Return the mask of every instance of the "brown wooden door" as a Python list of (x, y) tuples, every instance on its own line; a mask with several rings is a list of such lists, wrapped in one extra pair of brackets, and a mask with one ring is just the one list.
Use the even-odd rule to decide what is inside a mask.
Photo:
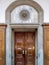
[(5, 27), (4, 26), (0, 26), (0, 65), (6, 65), (5, 62)]
[(44, 65), (49, 65), (49, 27), (47, 25), (44, 30)]
[(14, 51), (15, 55), (15, 65), (35, 65), (35, 36), (34, 32), (24, 32), (26, 33), (22, 32), (16, 32), (15, 35), (15, 53)]

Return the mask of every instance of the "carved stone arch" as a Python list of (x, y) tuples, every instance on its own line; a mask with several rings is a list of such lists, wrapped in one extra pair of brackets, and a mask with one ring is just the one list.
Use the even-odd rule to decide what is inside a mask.
[(10, 24), (10, 14), (12, 10), (18, 6), (23, 5), (28, 5), (33, 7), (38, 13), (38, 20), (39, 18), (38, 22), (39, 24), (43, 23), (43, 10), (41, 6), (36, 2), (32, 0), (24, 0), (26, 1), (22, 0), (17, 0), (19, 1), (15, 1), (10, 4), (6, 10), (6, 14), (5, 12), (6, 16), (6, 23), (9, 24)]

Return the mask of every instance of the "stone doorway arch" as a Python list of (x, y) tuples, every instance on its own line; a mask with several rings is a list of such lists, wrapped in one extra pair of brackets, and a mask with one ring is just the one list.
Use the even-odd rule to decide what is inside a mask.
[(9, 23), (10, 19), (10, 15), (11, 11), (12, 11), (18, 6), (23, 5), (27, 5), (32, 6), (38, 13), (38, 18), (39, 16), (38, 20), (39, 18), (39, 23), (43, 23), (43, 15), (44, 15), (42, 7), (36, 2), (32, 0), (24, 0), (26, 1), (22, 0), (19, 0), (15, 1), (8, 6), (8, 8), (7, 8), (5, 13), (6, 17), (5, 20), (6, 18), (6, 23)]
[[(26, 1), (22, 0), (19, 0), (15, 1), (9, 5), (7, 9), (6, 10), (5, 15), (6, 15), (5, 19), (7, 24), (6, 35), (6, 65), (15, 65), (12, 63), (12, 59), (11, 54), (12, 54), (11, 50), (12, 44), (11, 46), (12, 40), (11, 41), (12, 37), (11, 38), (13, 31), (12, 33), (12, 29), (13, 29), (17, 28), (15, 29), (22, 27), (20, 28), (25, 28), (26, 26), (26, 29), (29, 28), (30, 26), (31, 30), (33, 29), (37, 29), (37, 36), (35, 37), (37, 37), (36, 41), (38, 48), (37, 46), (38, 53), (37, 54), (38, 58), (37, 61), (37, 65), (41, 65), (42, 64), (43, 65), (43, 30), (42, 26), (43, 20), (43, 15), (44, 15), (42, 7), (36, 2), (32, 0), (24, 0)], [(13, 24), (15, 25), (11, 24), (11, 13), (17, 6), (21, 6), (19, 5), (28, 5), (33, 7), (38, 13), (38, 24), (26, 25), (18, 25), (16, 24), (17, 25)], [(40, 56), (40, 57), (39, 58), (39, 56)], [(41, 57), (42, 57), (42, 58), (41, 59)], [(13, 59), (13, 61), (14, 61), (14, 60)], [(36, 65), (36, 64), (35, 63), (35, 65)], [(29, 27), (28, 27), (28, 26), (29, 26)]]

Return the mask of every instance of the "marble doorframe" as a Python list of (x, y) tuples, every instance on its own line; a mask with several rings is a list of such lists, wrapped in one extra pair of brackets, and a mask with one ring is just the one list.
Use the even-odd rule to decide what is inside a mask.
[[(22, 31), (26, 32), (24, 31), (27, 29), (27, 31), (32, 31), (36, 29), (37, 29), (35, 40), (35, 45), (36, 43), (35, 47), (36, 45), (36, 53), (35, 51), (36, 55), (35, 58), (36, 62), (35, 60), (35, 65), (41, 65), (42, 64), (43, 65), (43, 29), (41, 25), (36, 25), (38, 24), (34, 25), (20, 25), (16, 24), (18, 25), (14, 25), (10, 24), (12, 25), (8, 25), (6, 32), (6, 65), (14, 65), (14, 48), (13, 47), (14, 43), (13, 39), (14, 41), (14, 31), (16, 28), (16, 31), (20, 31), (19, 30)], [(12, 53), (12, 51), (13, 51), (13, 52)], [(21, 29), (21, 30), (20, 30), (20, 29)], [(25, 30), (24, 30), (24, 29), (25, 29)]]

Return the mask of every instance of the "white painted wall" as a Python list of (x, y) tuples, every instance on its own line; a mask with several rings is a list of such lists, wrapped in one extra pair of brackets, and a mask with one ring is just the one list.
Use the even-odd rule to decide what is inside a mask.
[[(16, 0), (0, 0), (0, 23), (5, 23), (5, 12), (7, 7), (14, 1)], [(44, 11), (44, 22), (49, 22), (49, 0), (33, 0), (40, 4), (41, 8), (42, 7)]]

